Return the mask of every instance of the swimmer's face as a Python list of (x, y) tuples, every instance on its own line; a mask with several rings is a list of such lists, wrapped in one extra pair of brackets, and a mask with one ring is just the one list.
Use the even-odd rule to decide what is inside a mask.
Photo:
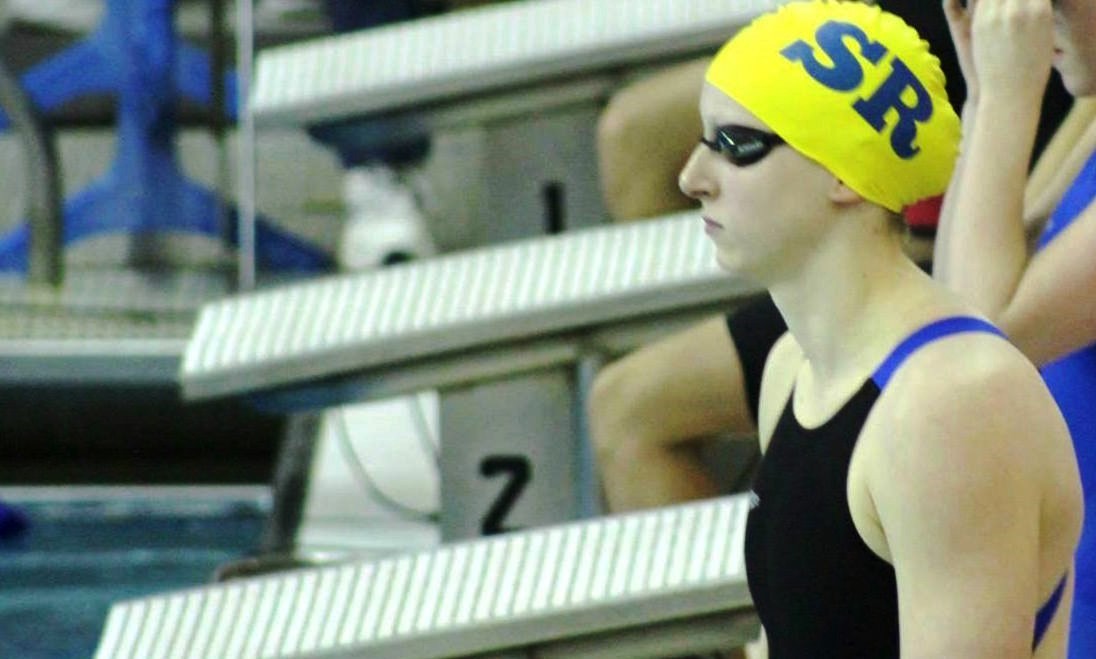
[(769, 270), (815, 244), (816, 231), (825, 223), (819, 221), (819, 211), (835, 181), (832, 174), (786, 145), (759, 119), (716, 87), (706, 83), (701, 92), (700, 111), (704, 134), (680, 174), (679, 185), (685, 194), (700, 202), (706, 231), (715, 245), (717, 261), (728, 271), (767, 279)]

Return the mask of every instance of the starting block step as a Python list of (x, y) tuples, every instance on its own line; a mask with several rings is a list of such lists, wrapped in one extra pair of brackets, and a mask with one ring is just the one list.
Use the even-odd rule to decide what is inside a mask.
[[(378, 560), (335, 565), (247, 579), (119, 603), (110, 610), (96, 659), (138, 659), (228, 657), (427, 659), (473, 656), (506, 651), (518, 656), (621, 657), (653, 656), (650, 647), (672, 648), (675, 653), (712, 651), (750, 640), (757, 630), (745, 578), (743, 548), (748, 499), (741, 495), (509, 534)], [(659, 645), (660, 629), (675, 637)]]
[(662, 313), (678, 314), (690, 308), (714, 306), (754, 293), (757, 286), (730, 276), (718, 268), (711, 243), (703, 236), (699, 217), (692, 212), (628, 225), (602, 226), (478, 249), (374, 271), (329, 277), (213, 301), (202, 308), (182, 361), (180, 377), (185, 397), (197, 399), (261, 391), (372, 369), (399, 367), (469, 351), (501, 349), (518, 342), (549, 337)]
[(311, 125), (418, 106), (510, 88), (518, 88), (604, 70), (712, 52), (750, 19), (783, 3), (779, 0), (545, 0), (497, 5), (266, 49), (257, 54), (251, 109), (257, 123)]

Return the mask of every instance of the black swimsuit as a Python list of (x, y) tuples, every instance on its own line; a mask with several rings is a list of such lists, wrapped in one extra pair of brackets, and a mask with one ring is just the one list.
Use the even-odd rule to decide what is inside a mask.
[[(854, 526), (847, 500), (847, 475), (852, 454), (866, 418), (890, 377), (909, 355), (929, 342), (958, 332), (1001, 332), (995, 327), (977, 318), (950, 317), (928, 324), (899, 344), (867, 383), (828, 421), (816, 429), (803, 428), (794, 417), (791, 395), (774, 431), (755, 483), (753, 506), (747, 522), (745, 554), (749, 587), (767, 636), (770, 659), (849, 658), (881, 659), (899, 656), (899, 628), (897, 586), (894, 568), (868, 548)], [(1033, 645), (1037, 645), (1058, 606), (1065, 583), (1064, 577), (1055, 593), (1037, 614)]]

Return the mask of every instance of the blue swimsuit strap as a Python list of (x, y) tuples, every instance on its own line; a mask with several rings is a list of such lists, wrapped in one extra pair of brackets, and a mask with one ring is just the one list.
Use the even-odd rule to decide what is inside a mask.
[(967, 332), (983, 332), (1005, 336), (1001, 330), (987, 321), (969, 316), (951, 316), (934, 321), (920, 328), (897, 345), (872, 375), (872, 379), (878, 387), (882, 391), (893, 375), (909, 356), (927, 344), (950, 335)]
[[(928, 343), (950, 335), (967, 332), (984, 332), (1006, 337), (1001, 330), (985, 320), (966, 316), (953, 316), (934, 321), (920, 328), (897, 345), (871, 377), (881, 392), (897, 370), (909, 356)], [(1068, 577), (1068, 572), (1061, 580), (1053, 593), (1047, 601), (1038, 611), (1035, 618), (1033, 649), (1039, 645), (1059, 607)]]
[(1035, 627), (1032, 648), (1033, 650), (1038, 647), (1060, 605), (1068, 578), (1068, 571), (1061, 579), (1055, 590), (1041, 608), (1037, 611), (1035, 619)]

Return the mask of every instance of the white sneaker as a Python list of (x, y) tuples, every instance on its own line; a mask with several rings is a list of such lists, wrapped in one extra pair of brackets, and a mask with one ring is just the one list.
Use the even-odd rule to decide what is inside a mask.
[(391, 168), (380, 164), (348, 169), (344, 179), (344, 197), (347, 213), (338, 250), (338, 262), (343, 270), (363, 270), (433, 255), (436, 250), (426, 227), (425, 219), (411, 189), (402, 182)]

